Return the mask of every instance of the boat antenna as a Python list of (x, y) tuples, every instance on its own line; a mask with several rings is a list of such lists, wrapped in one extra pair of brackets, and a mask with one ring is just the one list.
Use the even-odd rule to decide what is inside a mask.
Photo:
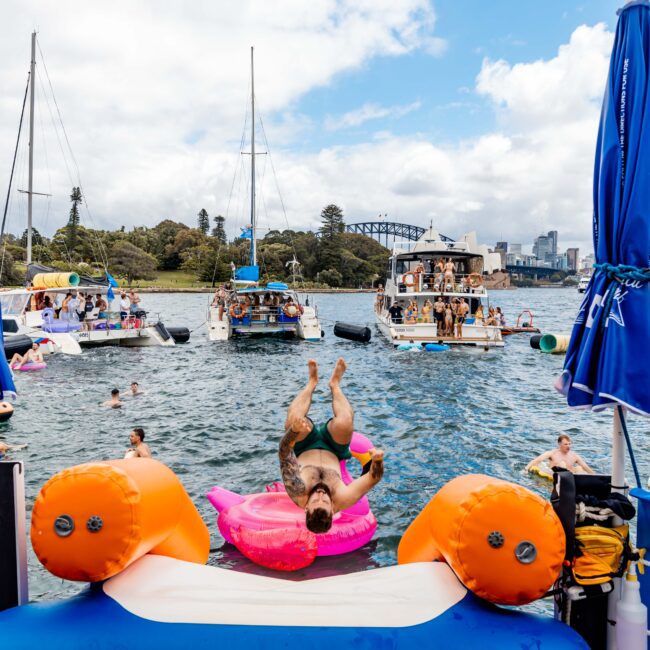
[(27, 257), (26, 261), (28, 266), (32, 263), (32, 210), (33, 188), (33, 160), (34, 138), (34, 92), (35, 65), (36, 31), (33, 31), (31, 38), (30, 86), (30, 120), (29, 143), (28, 191), (28, 212), (27, 235)]
[(255, 105), (254, 82), (254, 49), (251, 45), (251, 266), (257, 265), (256, 232), (255, 197)]

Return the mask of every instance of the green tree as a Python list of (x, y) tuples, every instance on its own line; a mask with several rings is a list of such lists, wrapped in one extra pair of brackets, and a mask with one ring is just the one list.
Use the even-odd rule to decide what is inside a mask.
[(77, 244), (77, 231), (80, 221), (79, 209), (78, 207), (82, 200), (82, 196), (79, 187), (73, 187), (70, 197), (72, 204), (69, 217), (67, 233), (67, 246), (70, 251), (74, 250)]
[(337, 206), (333, 204), (329, 204), (322, 210), (321, 215), (322, 227), (321, 225), (320, 231), (323, 238), (330, 239), (334, 239), (336, 235), (344, 232), (345, 228), (344, 216), (342, 210)]
[(216, 215), (213, 220), (215, 225), (212, 231), (212, 235), (219, 243), (225, 244), (227, 241), (225, 230), (225, 218), (220, 215)]
[(3, 286), (13, 286), (21, 284), (22, 280), (24, 279), (20, 272), (18, 272), (15, 266), (14, 259), (11, 254), (6, 249), (0, 261), (0, 284)]
[(341, 287), (343, 284), (343, 278), (341, 274), (335, 269), (329, 269), (319, 273), (319, 281), (324, 283), (332, 287)]
[[(39, 232), (36, 228), (32, 228), (32, 245), (35, 246), (39, 245), (43, 245), (47, 243), (45, 239)], [(27, 247), (27, 229), (25, 229), (20, 239), (20, 243), (23, 247)]]
[(179, 268), (181, 263), (180, 255), (172, 250), (175, 239), (180, 231), (187, 231), (191, 229), (184, 224), (165, 219), (152, 229), (153, 237), (153, 249), (148, 251), (158, 259), (159, 267), (164, 270), (175, 270)]
[(142, 279), (154, 279), (156, 275), (157, 262), (156, 258), (130, 243), (126, 241), (116, 242), (109, 254), (109, 267), (114, 274), (126, 278), (129, 285), (135, 280)]
[(208, 214), (206, 210), (203, 207), (198, 214), (198, 229), (203, 235), (207, 235), (210, 227), (210, 222)]

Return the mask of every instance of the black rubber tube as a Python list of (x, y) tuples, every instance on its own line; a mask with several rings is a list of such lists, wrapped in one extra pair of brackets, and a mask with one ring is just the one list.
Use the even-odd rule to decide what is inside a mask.
[(166, 329), (175, 341), (177, 343), (185, 343), (189, 341), (190, 337), (190, 330), (186, 327), (167, 327)]
[(371, 331), (369, 327), (339, 322), (336, 322), (334, 326), (334, 335), (341, 338), (358, 342), (367, 343), (371, 341)]
[(530, 338), (530, 344), (531, 348), (539, 350), (540, 348), (540, 341), (543, 335), (539, 334), (535, 334), (537, 335), (532, 335)]

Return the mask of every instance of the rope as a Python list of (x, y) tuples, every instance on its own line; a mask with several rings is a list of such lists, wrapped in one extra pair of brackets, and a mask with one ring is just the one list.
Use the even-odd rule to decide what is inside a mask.
[(587, 518), (599, 521), (605, 521), (615, 514), (613, 510), (609, 508), (601, 508), (593, 506), (588, 506), (583, 502), (576, 503), (576, 522), (583, 522)]
[[(629, 281), (644, 283), (650, 282), (650, 268), (646, 268), (623, 264), (615, 265), (608, 263), (593, 264), (596, 271), (602, 271), (611, 280), (621, 285)], [(601, 320), (601, 327), (604, 328), (608, 319), (616, 292), (613, 286), (610, 286), (606, 294), (603, 307), (605, 317)]]
[(622, 427), (628, 450), (628, 452), (635, 476), (636, 482), (638, 488), (642, 488), (640, 476), (633, 450), (630, 437), (628, 431), (625, 418), (623, 409), (621, 406), (617, 406)]

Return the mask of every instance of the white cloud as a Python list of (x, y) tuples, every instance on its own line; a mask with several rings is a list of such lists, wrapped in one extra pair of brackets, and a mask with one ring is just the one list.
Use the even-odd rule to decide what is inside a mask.
[(376, 104), (365, 104), (358, 109), (346, 113), (338, 117), (328, 116), (325, 121), (325, 128), (331, 131), (358, 126), (370, 120), (385, 118), (390, 118), (397, 119), (417, 110), (421, 107), (421, 102), (417, 101), (406, 105), (402, 105), (387, 107), (383, 107)]
[[(553, 58), (527, 63), (483, 60), (474, 89), (498, 114), (498, 130), (444, 146), (417, 133), (397, 138), (385, 123), (406, 107), (370, 105), (331, 119), (328, 126), (360, 123), (376, 118), (378, 130), (362, 144), (343, 144), (306, 154), (297, 146), (317, 125), (296, 111), (297, 100), (310, 90), (333, 83), (339, 74), (360, 70), (375, 56), (398, 56), (430, 46), (436, 16), (426, 0), (333, 0), (226, 3), (79, 3), (66, 0), (57, 3), (5, 1), (0, 33), (0, 151), (12, 152), (28, 64), (29, 32), (39, 26), (40, 40), (81, 172), (88, 201), (98, 226), (152, 225), (165, 216), (193, 223), (200, 208), (225, 214), (239, 151), (249, 72), (248, 44), (256, 45), (256, 93), (265, 116), (273, 116), (266, 126), (274, 151), (274, 163), (291, 227), (316, 227), (321, 206), (335, 201), (344, 208), (348, 222), (374, 218), (379, 212), (394, 220), (425, 225), (432, 219), (442, 232), (455, 236), (476, 228), (482, 241), (491, 242), (508, 233), (509, 241), (527, 242), (540, 231), (558, 228), (564, 245), (576, 242), (584, 249), (590, 240), (591, 180), (597, 124), (612, 38), (603, 25), (579, 27)], [(55, 140), (46, 141), (49, 167), (45, 167), (43, 143), (37, 138), (36, 191), (53, 191), (52, 207), (46, 224), (45, 200), (36, 199), (36, 226), (51, 232), (67, 220), (70, 185)], [(260, 208), (263, 225), (282, 228), (287, 224), (276, 196), (269, 159), (260, 160)], [(245, 206), (247, 191), (245, 175), (230, 206), (231, 230), (247, 221)], [(15, 197), (9, 230), (21, 231), (24, 216)], [(0, 187), (5, 188), (10, 161), (8, 152), (0, 169)], [(25, 188), (24, 172), (16, 185)]]

